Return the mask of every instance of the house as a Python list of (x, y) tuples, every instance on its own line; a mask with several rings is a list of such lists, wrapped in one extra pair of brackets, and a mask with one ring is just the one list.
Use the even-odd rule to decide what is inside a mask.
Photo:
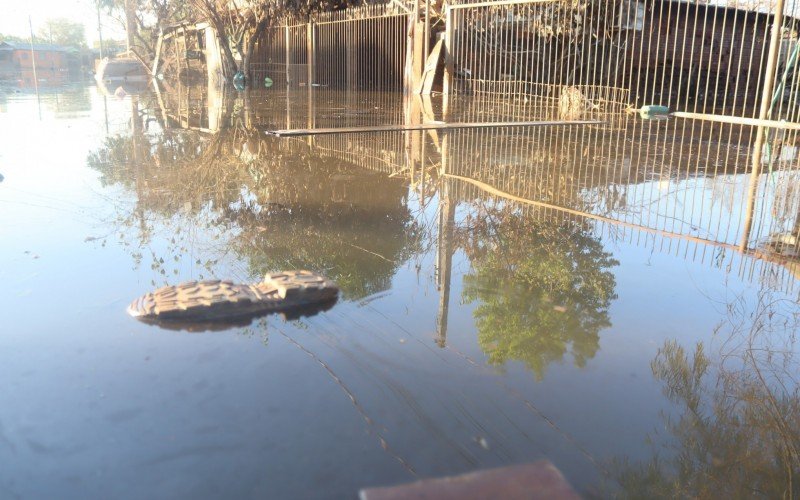
[(49, 44), (35, 44), (12, 42), (1, 42), (0, 47), (0, 84), (3, 84), (27, 88), (34, 87), (34, 63), (36, 77), (40, 86), (58, 86), (68, 82), (70, 73), (69, 66), (69, 53), (66, 47)]

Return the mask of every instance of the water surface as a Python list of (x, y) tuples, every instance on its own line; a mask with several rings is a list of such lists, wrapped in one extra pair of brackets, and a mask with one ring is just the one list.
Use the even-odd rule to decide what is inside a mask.
[[(0, 497), (212, 498), (355, 498), (359, 489), (543, 459), (552, 461), (584, 496), (782, 495), (797, 472), (796, 262), (793, 243), (798, 213), (796, 154), (787, 142), (751, 191), (748, 129), (605, 116), (600, 126), (370, 134), (293, 139), (267, 138), (266, 129), (369, 125), (442, 119), (441, 102), (411, 104), (392, 94), (264, 91), (220, 97), (204, 91), (109, 98), (83, 87), (42, 95), (0, 94), (0, 263), (2, 326), (0, 340)], [(253, 283), (269, 271), (302, 267), (325, 273), (340, 285), (343, 294), (333, 309), (301, 319), (261, 318), (246, 327), (195, 333), (142, 324), (125, 315), (125, 306), (135, 297), (161, 285), (214, 277)], [(447, 111), (453, 121), (544, 117), (540, 108), (477, 99), (455, 102)]]

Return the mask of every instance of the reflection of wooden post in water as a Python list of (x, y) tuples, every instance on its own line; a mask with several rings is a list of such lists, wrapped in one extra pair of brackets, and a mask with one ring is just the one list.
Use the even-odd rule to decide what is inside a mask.
[[(409, 131), (404, 134), (405, 149), (406, 155), (406, 164), (409, 168), (411, 173), (411, 182), (413, 182), (417, 164), (420, 163), (421, 155), (422, 131)], [(405, 120), (405, 125), (419, 125), (422, 121), (420, 101), (418, 95), (406, 95), (404, 100)]]
[(103, 94), (104, 108), (104, 115), (105, 131), (107, 135), (109, 132), (108, 109), (107, 108), (107, 97), (104, 92)]
[(287, 84), (286, 91), (286, 126), (287, 130), (292, 128), (291, 111), (291, 90)]
[(142, 139), (143, 131), (142, 121), (139, 116), (139, 99), (138, 95), (130, 95), (131, 109), (131, 121), (132, 125), (131, 148), (131, 158), (133, 162), (133, 169), (135, 177), (135, 183), (137, 194), (136, 213), (139, 219), (140, 236), (140, 240), (144, 242), (148, 233), (146, 225), (143, 207), (144, 191), (144, 175), (142, 171), (142, 164), (143, 158), (139, 158), (140, 140)]
[(455, 202), (451, 199), (449, 186), (450, 182), (444, 175), (447, 170), (447, 157), (448, 135), (445, 131), (442, 141), (442, 158), (439, 193), (438, 229), (437, 272), (437, 289), (440, 293), (437, 320), (437, 344), (441, 347), (445, 347), (446, 343), (452, 268), (454, 219), (455, 213)]
[[(769, 112), (772, 95), (782, 28), (782, 20), (784, 5), (784, 0), (777, 0), (775, 8), (763, 89), (761, 99), (759, 115), (759, 120), (765, 120), (769, 118)], [(756, 138), (753, 146), (751, 175), (748, 190), (747, 203), (744, 219), (744, 225), (740, 245), (740, 251), (747, 251), (752, 226), (761, 168), (764, 139), (766, 135), (766, 128), (758, 125)]]
[(243, 103), (244, 125), (246, 129), (251, 130), (253, 126), (252, 111), (252, 104), (250, 92), (250, 87), (249, 85), (244, 88), (243, 94)]

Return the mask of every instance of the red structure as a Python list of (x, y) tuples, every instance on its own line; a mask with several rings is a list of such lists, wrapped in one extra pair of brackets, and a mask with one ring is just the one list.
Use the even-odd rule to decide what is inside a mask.
[(48, 44), (31, 44), (11, 42), (2, 42), (0, 46), (0, 83), (25, 88), (34, 88), (34, 63), (36, 70), (36, 77), (40, 86), (56, 86), (68, 83), (70, 74), (67, 49), (61, 46)]

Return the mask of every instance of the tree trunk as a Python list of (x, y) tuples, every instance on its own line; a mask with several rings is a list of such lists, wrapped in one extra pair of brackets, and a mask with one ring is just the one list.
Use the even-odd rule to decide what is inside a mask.
[(212, 6), (199, 2), (195, 4), (202, 10), (205, 10), (208, 19), (217, 33), (218, 38), (222, 55), (222, 71), (224, 79), (231, 79), (239, 69), (235, 59), (230, 48), (230, 42), (229, 37), (225, 29), (225, 24)]
[(265, 30), (269, 21), (265, 18), (259, 21), (254, 30), (249, 37), (247, 42), (246, 49), (243, 55), (243, 65), (242, 70), (246, 77), (246, 82), (249, 84), (252, 80), (252, 75), (250, 68), (252, 57), (258, 39)]
[(125, 0), (124, 6), (126, 30), (126, 48), (129, 53), (134, 45), (134, 37), (138, 30), (134, 19), (135, 17), (135, 13), (133, 9), (132, 0)]

